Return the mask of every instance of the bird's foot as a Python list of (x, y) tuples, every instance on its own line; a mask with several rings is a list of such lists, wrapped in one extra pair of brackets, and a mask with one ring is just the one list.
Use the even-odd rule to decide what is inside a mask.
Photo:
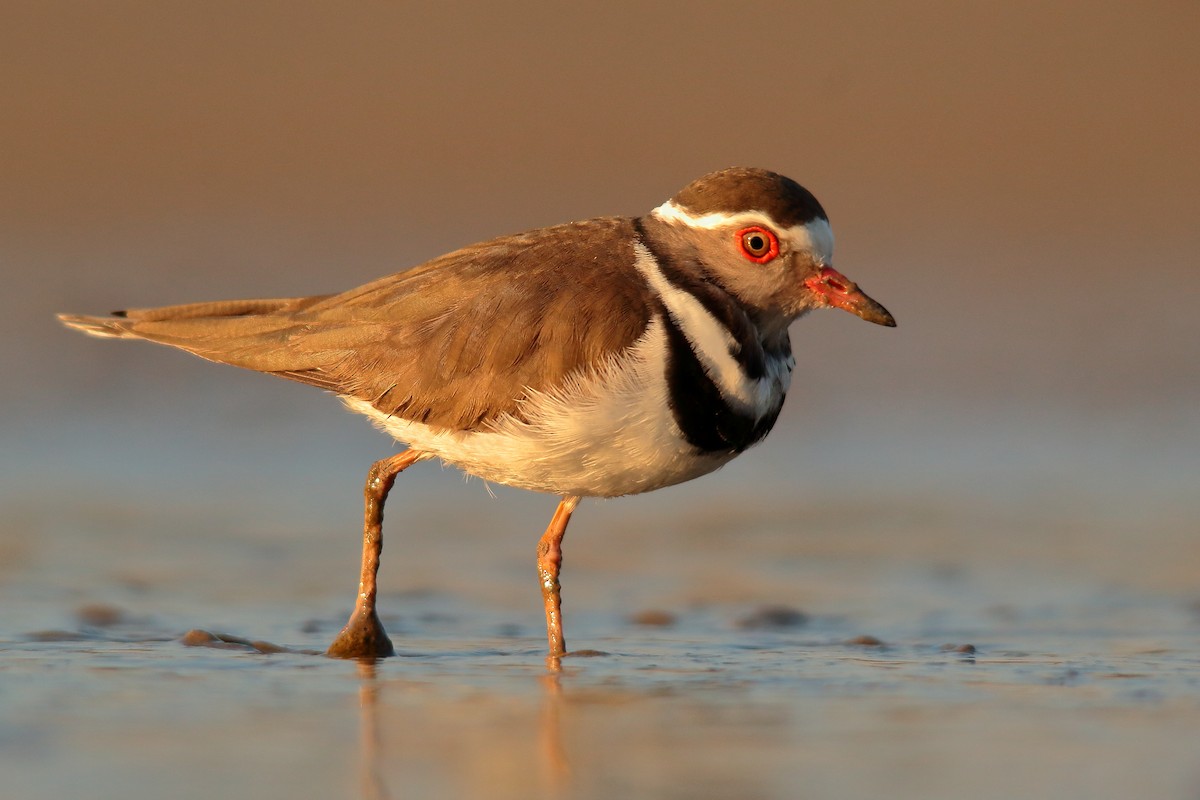
[(393, 645), (374, 610), (360, 613), (357, 609), (345, 627), (341, 631), (327, 650), (326, 655), (337, 658), (358, 658), (373, 659), (393, 656), (395, 652)]

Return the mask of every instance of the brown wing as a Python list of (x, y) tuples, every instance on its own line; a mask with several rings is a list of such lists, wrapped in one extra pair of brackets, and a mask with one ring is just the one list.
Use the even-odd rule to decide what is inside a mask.
[(445, 255), (423, 265), (337, 295), (269, 301), (239, 301), (131, 311), (123, 318), (64, 318), (64, 322), (96, 335), (148, 339), (184, 349), (208, 359), (273, 374), (368, 401), (386, 414), (452, 429), (475, 429), (504, 413), (517, 413), (527, 389), (548, 390), (560, 384), (566, 376), (632, 344), (646, 328), (654, 300), (634, 266), (634, 232), (628, 219), (607, 218), (549, 228), (497, 239)]

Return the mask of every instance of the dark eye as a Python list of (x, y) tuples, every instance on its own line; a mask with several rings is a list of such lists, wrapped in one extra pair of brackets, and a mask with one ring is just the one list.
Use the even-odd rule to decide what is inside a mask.
[(779, 246), (778, 239), (772, 231), (760, 226), (754, 226), (740, 230), (735, 234), (738, 246), (743, 256), (756, 263), (763, 264), (775, 258), (779, 252)]

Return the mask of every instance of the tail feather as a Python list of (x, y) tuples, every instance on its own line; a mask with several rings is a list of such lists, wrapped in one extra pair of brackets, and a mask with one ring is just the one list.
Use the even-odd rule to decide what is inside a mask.
[(56, 317), (66, 326), (98, 338), (143, 339), (184, 349), (208, 359), (256, 369), (263, 368), (246, 358), (254, 351), (256, 342), (268, 340), (298, 326), (294, 316), (326, 296), (300, 298), (221, 301), (119, 311), (108, 317), (70, 314), (60, 314)]
[(92, 336), (100, 338), (140, 338), (130, 330), (132, 322), (126, 319), (115, 317), (100, 317), (83, 315), (63, 314), (57, 314), (57, 318), (66, 326)]

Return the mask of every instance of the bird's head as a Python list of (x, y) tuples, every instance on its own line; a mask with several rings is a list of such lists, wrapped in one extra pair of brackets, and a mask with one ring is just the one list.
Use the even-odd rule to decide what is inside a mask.
[(716, 282), (768, 327), (783, 326), (814, 308), (838, 307), (870, 322), (891, 327), (896, 324), (891, 314), (832, 266), (833, 238), (827, 215), (815, 197), (798, 183), (781, 175), (761, 169), (733, 168), (712, 173), (696, 180), (650, 214), (657, 230), (685, 265), (702, 272), (700, 279)]

